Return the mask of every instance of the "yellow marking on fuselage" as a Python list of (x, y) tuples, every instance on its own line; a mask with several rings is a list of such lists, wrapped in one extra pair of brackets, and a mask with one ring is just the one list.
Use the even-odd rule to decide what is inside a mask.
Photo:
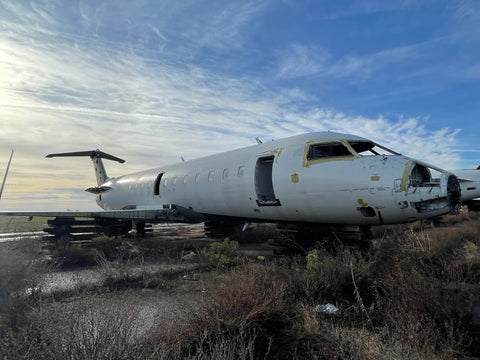
[(363, 199), (361, 198), (360, 197), (357, 201), (361, 206), (362, 207), (368, 207), (368, 203), (365, 203)]

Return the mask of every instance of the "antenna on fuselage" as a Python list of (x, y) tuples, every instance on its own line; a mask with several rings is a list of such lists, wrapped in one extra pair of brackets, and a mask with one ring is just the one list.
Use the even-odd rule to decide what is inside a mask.
[(255, 137), (255, 139), (257, 143), (258, 144), (262, 144), (263, 142), (259, 137)]
[(7, 167), (5, 173), (0, 190), (0, 199), (1, 197), (3, 192), (7, 177), (11, 163), (14, 151), (12, 148), (11, 154), (7, 165)]

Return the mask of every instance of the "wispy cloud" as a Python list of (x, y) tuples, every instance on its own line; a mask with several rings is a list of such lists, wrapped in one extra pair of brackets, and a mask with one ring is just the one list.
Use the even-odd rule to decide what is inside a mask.
[(200, 45), (206, 45), (210, 47), (237, 47), (241, 45), (243, 40), (242, 31), (246, 31), (248, 26), (265, 8), (265, 3), (255, 1), (237, 2), (230, 3), (220, 12), (215, 13), (209, 21), (208, 25), (200, 31), (201, 36)]
[(349, 55), (342, 58), (333, 64), (327, 73), (336, 77), (353, 77), (365, 79), (371, 76), (374, 72), (378, 70), (396, 63), (402, 62), (418, 56), (418, 50), (424, 44), (417, 44), (413, 45), (403, 46), (383, 50), (364, 56), (353, 56)]
[(480, 19), (480, 2), (473, 0), (457, 0), (459, 1), (449, 2), (444, 12), (447, 21), (446, 26), (450, 35), (450, 39), (453, 44), (460, 44), (467, 47), (474, 46), (478, 47), (480, 40), (480, 27), (478, 26)]
[(329, 19), (338, 19), (338, 18), (355, 16), (367, 14), (381, 13), (395, 11), (403, 10), (430, 5), (435, 0), (414, 0), (394, 1), (372, 0), (368, 1), (348, 1), (340, 7), (336, 7), (332, 10), (325, 10), (323, 16)]
[(279, 53), (278, 68), (278, 77), (283, 78), (293, 78), (316, 75), (323, 73), (327, 70), (330, 54), (326, 51), (315, 46), (310, 46), (305, 44), (293, 43)]
[(474, 0), (458, 0), (451, 4), (455, 18), (461, 21), (469, 20), (473, 18), (478, 18), (480, 9), (480, 6), (478, 2)]
[(294, 78), (306, 76), (340, 78), (348, 78), (354, 81), (364, 81), (373, 76), (375, 72), (398, 63), (409, 61), (422, 56), (422, 51), (429, 45), (424, 43), (402, 46), (386, 49), (365, 55), (346, 55), (336, 59), (327, 51), (313, 46), (295, 43), (289, 45), (289, 47), (278, 52), (279, 56), (278, 61), (278, 72), (277, 76), (281, 78)]

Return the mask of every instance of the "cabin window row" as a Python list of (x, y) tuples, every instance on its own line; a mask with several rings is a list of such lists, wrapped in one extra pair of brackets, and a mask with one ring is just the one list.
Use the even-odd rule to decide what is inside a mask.
[(152, 188), (153, 182), (151, 181), (147, 183), (143, 183), (131, 184), (128, 186), (128, 189), (131, 191), (135, 191), (144, 190), (145, 188), (150, 189)]
[[(163, 186), (166, 187), (172, 184), (172, 186), (176, 186), (178, 183), (178, 177), (171, 178), (165, 178), (163, 182)], [(223, 169), (221, 177), (224, 181), (230, 178), (230, 170), (227, 168)], [(207, 178), (208, 182), (213, 182), (215, 179), (215, 170), (209, 170)], [(240, 178), (244, 176), (245, 168), (244, 166), (240, 166), (237, 170), (237, 177)], [(201, 180), (202, 174), (197, 172), (194, 178), (194, 184), (199, 184)], [(190, 179), (190, 175), (185, 175), (182, 180), (183, 184), (187, 184)]]

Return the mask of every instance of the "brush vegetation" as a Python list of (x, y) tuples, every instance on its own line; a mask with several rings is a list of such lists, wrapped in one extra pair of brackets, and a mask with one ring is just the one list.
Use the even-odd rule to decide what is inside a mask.
[[(166, 250), (166, 244), (156, 245), (154, 239), (145, 239), (136, 244), (119, 239), (111, 248), (101, 243), (91, 252), (99, 269), (108, 275), (100, 286), (78, 288), (62, 294), (42, 292), (41, 275), (52, 271), (52, 266), (37, 258), (36, 247), (30, 243), (1, 247), (0, 260), (0, 358), (5, 359), (306, 359), (480, 359), (480, 218), (478, 214), (470, 213), (455, 217), (446, 217), (441, 225), (418, 224), (377, 228), (377, 235), (368, 249), (348, 246), (336, 239), (298, 255), (252, 260), (236, 257), (237, 242), (227, 240), (214, 244), (179, 244), (176, 250)], [(167, 291), (184, 288), (187, 275), (195, 275), (182, 306), (156, 312), (147, 322), (140, 306), (144, 289), (163, 289)], [(163, 260), (174, 257), (176, 262), (195, 266), (187, 271), (146, 271), (151, 252)], [(129, 290), (128, 301), (117, 302), (107, 298), (93, 307), (92, 297)], [(332, 303), (340, 310), (331, 315), (317, 312), (316, 305)], [(132, 263), (137, 271), (131, 272)]]

